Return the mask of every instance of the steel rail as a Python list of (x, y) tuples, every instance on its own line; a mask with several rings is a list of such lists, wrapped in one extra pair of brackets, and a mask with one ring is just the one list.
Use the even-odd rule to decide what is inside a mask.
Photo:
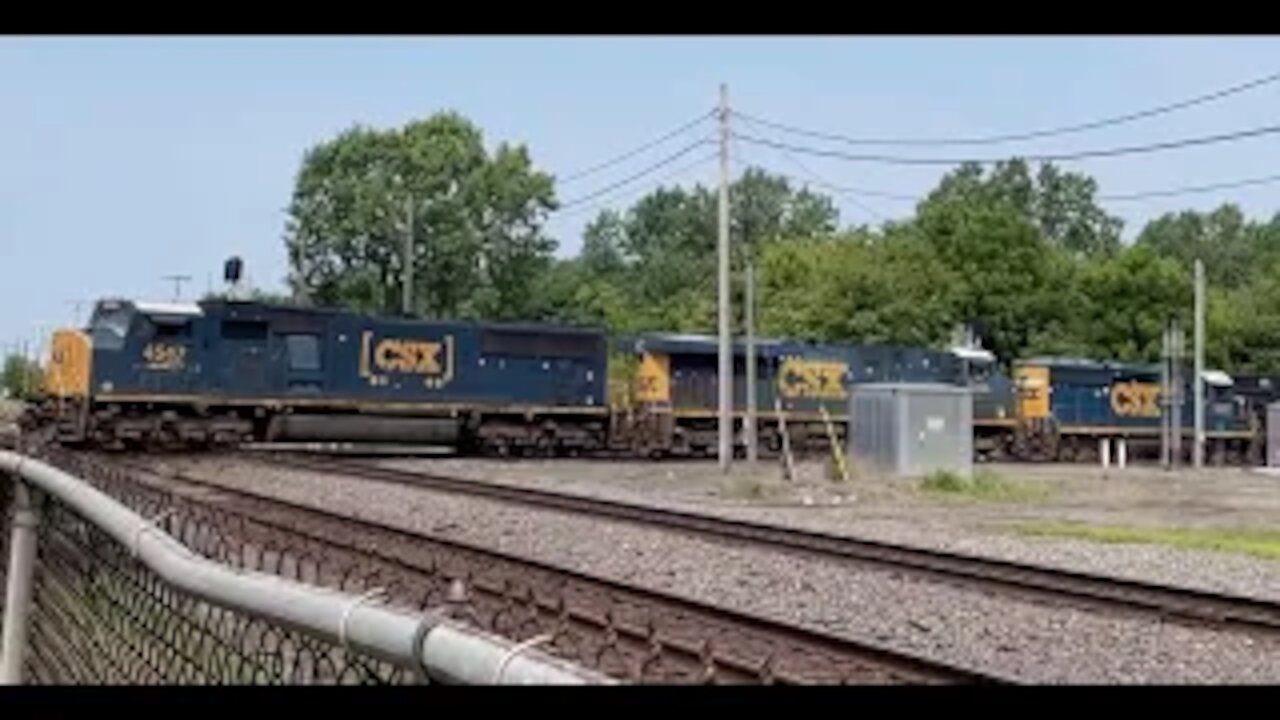
[[(176, 482), (257, 502), (244, 513), (258, 523), (274, 524), (293, 534), (310, 533), (293, 523), (270, 519), (270, 506), (301, 516), (308, 515), (377, 535), (444, 547), (450, 551), (529, 569), (603, 596), (623, 597), (631, 604), (654, 607), (706, 628), (701, 642), (664, 636), (659, 642), (683, 657), (684, 662), (705, 662), (707, 653), (713, 654), (716, 666), (727, 670), (730, 682), (752, 682), (762, 675), (760, 656), (770, 665), (785, 665), (787, 657), (805, 668), (799, 671), (766, 670), (771, 682), (798, 684), (862, 681), (877, 683), (1018, 684), (1019, 680), (773, 619), (753, 613), (728, 609), (644, 586), (594, 575), (525, 556), (516, 555), (453, 539), (421, 534), (390, 524), (343, 514), (340, 510), (322, 508), (242, 488), (235, 488), (179, 472), (164, 472), (132, 462), (115, 460), (113, 466), (150, 474), (166, 482)], [(649, 645), (656, 641), (652, 629), (614, 622), (612, 627), (634, 645)], [(773, 649), (751, 658), (716, 645), (732, 646), (734, 642)], [(589, 609), (572, 612), (578, 622), (600, 625), (608, 621)], [(312, 538), (322, 542), (334, 542), (321, 532)], [(403, 564), (401, 560), (385, 555), (379, 558)], [(194, 500), (202, 504), (215, 504), (207, 500)], [(776, 652), (785, 659), (778, 662)]]
[(980, 585), (1001, 592), (1015, 592), (1057, 603), (1067, 602), (1162, 616), (1187, 621), (1237, 627), (1251, 631), (1280, 632), (1280, 602), (1033, 564), (781, 526), (535, 488), (391, 468), (346, 460), (288, 455), (254, 455), (267, 463), (334, 474), (348, 474), (368, 479), (477, 496), (521, 504), (670, 528), (719, 539), (750, 542), (838, 559), (872, 563), (897, 571), (909, 571), (968, 585)]

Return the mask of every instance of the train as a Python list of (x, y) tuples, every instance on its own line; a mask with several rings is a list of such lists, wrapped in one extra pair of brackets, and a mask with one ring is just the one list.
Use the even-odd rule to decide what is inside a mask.
[[(57, 329), (51, 339), (43, 389), (23, 423), (64, 445), (103, 447), (211, 447), (256, 442), (378, 443), (448, 445), (470, 454), (536, 456), (620, 453), (649, 458), (716, 455), (718, 432), (718, 341), (713, 335), (643, 333), (611, 340), (603, 328), (537, 323), (503, 323), (376, 316), (349, 310), (230, 299), (167, 304), (110, 297), (96, 302), (86, 327)], [(851, 393), (860, 382), (939, 383), (969, 387), (974, 397), (974, 448), (980, 459), (1089, 460), (1100, 439), (1128, 438), (1139, 452), (1160, 437), (1159, 367), (1069, 358), (1028, 358), (1004, 372), (979, 344), (964, 342), (945, 349), (881, 345), (840, 345), (763, 337), (754, 343), (757, 434), (762, 452), (805, 451), (843, 441)], [(1207, 372), (1206, 442), (1217, 461), (1242, 464), (1262, 457), (1265, 392), (1239, 393), (1225, 372)], [(748, 374), (744, 341), (733, 341), (734, 453), (743, 453)], [(1193, 426), (1189, 402), (1180, 415), (1184, 435)]]
[[(1010, 372), (999, 369), (992, 354), (969, 342), (956, 343), (946, 350), (866, 345), (844, 346), (764, 340), (757, 350), (758, 436), (764, 449), (779, 450), (784, 425), (792, 447), (826, 448), (832, 435), (843, 442), (853, 385), (872, 382), (935, 383), (968, 387), (972, 393), (975, 460), (1097, 462), (1102, 442), (1124, 439), (1133, 458), (1156, 457), (1160, 453), (1161, 417), (1176, 411), (1182, 451), (1189, 459), (1194, 423), (1192, 368), (1182, 368), (1180, 401), (1170, 410), (1161, 396), (1161, 366), (1065, 357), (1033, 357), (1014, 361)], [(638, 400), (644, 403), (645, 417), (662, 420), (663, 451), (707, 453), (718, 437), (716, 367), (718, 340), (710, 336), (677, 336), (657, 334), (636, 338), (629, 350), (640, 359)], [(1276, 401), (1280, 378), (1248, 378), (1239, 392), (1232, 377), (1219, 370), (1204, 371), (1205, 396), (1205, 445), (1209, 461), (1220, 464), (1256, 464), (1265, 456), (1265, 405)], [(744, 346), (739, 342), (733, 345), (735, 446), (740, 448), (746, 382)]]

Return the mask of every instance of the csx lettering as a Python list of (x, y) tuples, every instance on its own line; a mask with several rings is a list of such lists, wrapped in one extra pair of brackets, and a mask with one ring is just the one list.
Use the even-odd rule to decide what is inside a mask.
[(442, 371), (439, 359), (442, 348), (441, 343), (421, 341), (394, 339), (379, 341), (373, 354), (374, 365), (381, 371), (409, 374), (436, 375)]
[(835, 361), (824, 361), (788, 359), (781, 366), (779, 376), (779, 391), (786, 398), (844, 399), (848, 396), (843, 381), (848, 369), (846, 363)]
[(1158, 402), (1159, 394), (1159, 386), (1154, 384), (1132, 381), (1113, 385), (1111, 392), (1111, 403), (1113, 410), (1117, 416), (1128, 417), (1153, 417), (1161, 415)]

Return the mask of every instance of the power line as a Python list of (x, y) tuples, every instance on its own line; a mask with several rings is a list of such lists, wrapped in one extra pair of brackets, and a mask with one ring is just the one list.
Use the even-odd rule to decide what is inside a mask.
[(600, 208), (610, 203), (628, 198), (632, 198), (647, 192), (651, 192), (659, 187), (664, 183), (674, 178), (679, 177), (717, 158), (719, 153), (713, 153), (703, 156), (691, 163), (683, 165), (669, 173), (659, 177), (656, 185), (636, 189), (618, 196), (584, 206), (575, 208), (558, 216), (559, 217), (571, 217)]
[(774, 170), (770, 168), (764, 168), (784, 178), (803, 184), (812, 184), (838, 193), (865, 213), (883, 221), (888, 221), (888, 217), (859, 200), (848, 189), (832, 184), (814, 172), (798, 159), (788, 153), (779, 152), (809, 177), (808, 180)]
[(695, 149), (710, 143), (709, 139), (704, 138), (688, 145), (675, 153), (631, 175), (588, 194), (573, 199), (562, 204), (555, 212), (560, 212), (590, 201), (613, 190), (631, 183), (675, 161), (691, 152)]
[[(784, 150), (777, 150), (777, 152), (811, 178), (810, 182), (839, 193), (865, 212), (882, 220), (889, 219), (873, 208), (859, 201), (855, 196), (860, 195), (912, 202), (918, 200), (913, 196), (908, 196), (882, 191), (859, 188), (846, 188), (831, 183), (814, 171), (792, 154)], [(801, 182), (806, 182), (783, 173), (778, 173), (786, 177)], [(751, 120), (743, 118), (749, 124), (756, 124)]]
[(1264, 77), (1186, 100), (1140, 111), (1084, 123), (1019, 133), (967, 138), (859, 138), (797, 127), (735, 111), (734, 115), (784, 132), (854, 145), (891, 145), (914, 146), (981, 145), (1020, 141), (1074, 133), (1127, 123), (1137, 120), (1177, 111), (1223, 98), (1275, 82), (1280, 79), (1280, 72)]
[[(1280, 182), (1280, 175), (1270, 176), (1196, 186), (1185, 186), (1173, 188), (1121, 194), (1099, 195), (1095, 198), (1101, 202), (1117, 202), (1191, 194)], [(811, 181), (766, 167), (769, 171), (786, 178), (799, 182), (811, 182), (815, 185), (841, 194), (866, 194), (877, 191), (869, 191), (859, 188), (851, 188), (826, 181), (814, 176)], [(876, 193), (876, 196), (907, 202), (918, 202), (921, 198), (913, 196), (887, 193)]]
[[(1280, 125), (1273, 125), (1226, 133), (1151, 144), (1051, 154), (1030, 154), (1014, 156), (1020, 159), (1033, 162), (1068, 161), (1146, 153), (1239, 140), (1280, 132)], [(794, 145), (737, 133), (737, 137), (748, 143), (813, 155), (840, 159), (856, 162), (873, 162), (904, 165), (958, 165), (967, 163), (982, 164), (993, 164), (1006, 161), (1012, 158), (941, 158), (907, 157), (888, 155), (855, 155), (833, 150)]]
[[(756, 167), (760, 167), (773, 174), (803, 185), (811, 185), (834, 192), (839, 194), (865, 212), (881, 220), (888, 221), (889, 217), (856, 199), (855, 195), (863, 193), (860, 189), (846, 187), (827, 181), (816, 175), (804, 178), (778, 170), (772, 167), (757, 164)], [(905, 196), (893, 196), (898, 200), (915, 202), (917, 198)]]
[(599, 171), (613, 166), (661, 144), (687, 131), (710, 118), (715, 111), (708, 111), (658, 138), (641, 145), (627, 152), (603, 162), (568, 175), (558, 179), (558, 183), (565, 184), (570, 183)]
[(1098, 199), (1104, 201), (1128, 201), (1149, 198), (1174, 196), (1256, 185), (1267, 184), (1280, 181), (1280, 174), (1263, 177), (1234, 181), (1230, 181), (1198, 186), (1188, 186), (1163, 190), (1158, 190), (1112, 195), (1099, 195)]

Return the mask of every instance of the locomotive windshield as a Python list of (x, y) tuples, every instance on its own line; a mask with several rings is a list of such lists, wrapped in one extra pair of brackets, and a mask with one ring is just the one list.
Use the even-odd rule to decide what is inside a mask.
[(91, 319), (89, 329), (93, 347), (108, 350), (118, 350), (122, 347), (136, 311), (130, 304), (112, 301), (105, 301), (98, 304)]

